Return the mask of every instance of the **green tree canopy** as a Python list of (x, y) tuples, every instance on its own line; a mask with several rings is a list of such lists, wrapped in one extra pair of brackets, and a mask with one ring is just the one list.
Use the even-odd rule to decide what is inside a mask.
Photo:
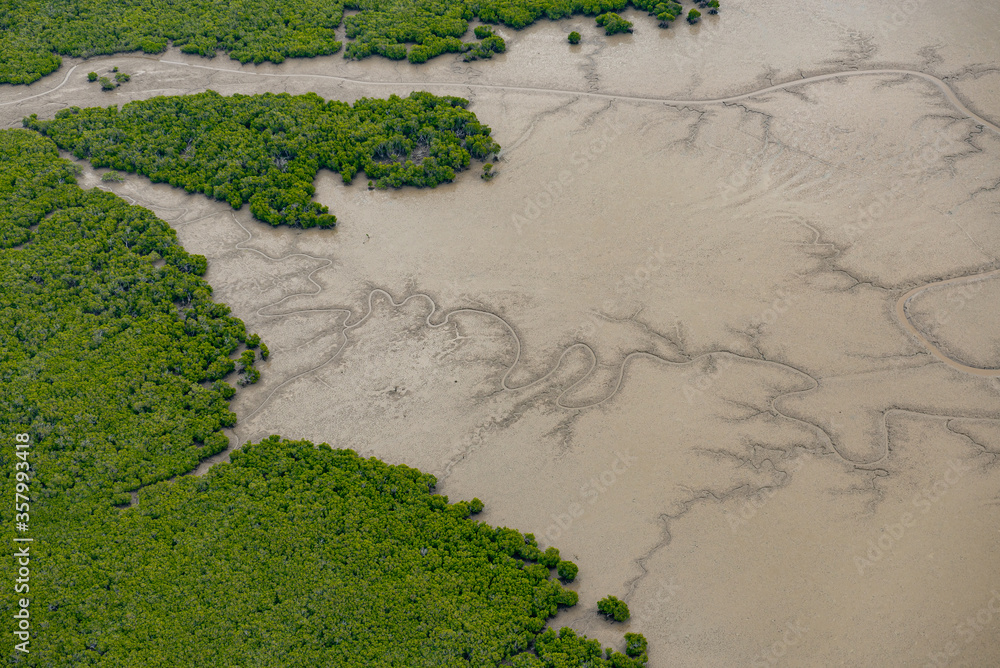
[[(542, 552), (531, 535), (474, 521), (482, 501), (452, 503), (436, 493), (434, 476), (322, 445), (271, 437), (231, 453), (231, 463), (215, 464), (203, 478), (183, 474), (228, 445), (222, 429), (235, 423), (227, 404), (236, 390), (226, 381), (239, 365), (245, 376), (267, 347), (222, 305), (212, 301), (204, 258), (184, 252), (170, 227), (151, 213), (100, 190), (83, 190), (74, 182), (75, 165), (60, 158), (54, 142), (24, 129), (0, 131), (0, 286), (0, 467), (4, 498), (14, 499), (16, 462), (30, 464), (30, 526), (30, 591), (3, 590), (0, 608), (9, 620), (21, 597), (30, 600), (31, 640), (28, 655), (7, 646), (11, 665), (176, 668), (211, 666), (376, 666), (469, 668), (500, 665), (507, 660), (545, 666), (640, 666), (622, 663), (590, 661), (594, 640), (543, 630), (561, 606), (575, 605), (578, 597), (554, 579), (551, 567), (569, 568), (552, 546)], [(10, 546), (15, 532), (12, 504), (5, 507), (0, 537)], [(30, 435), (30, 448), (19, 458), (9, 444), (21, 433)], [(0, 572), (13, 583), (19, 561), (3, 559)]]
[(626, 621), (630, 617), (630, 613), (627, 604), (616, 597), (610, 595), (598, 601), (598, 609), (600, 613), (618, 622)]
[[(338, 52), (342, 45), (336, 38), (336, 29), (344, 22), (347, 40), (344, 57), (358, 59), (376, 55), (419, 64), (444, 53), (465, 53), (467, 58), (487, 58), (506, 49), (503, 38), (481, 30), (474, 35), (479, 41), (464, 41), (471, 19), (519, 30), (541, 19), (554, 20), (580, 14), (592, 16), (621, 11), (630, 6), (657, 16), (663, 12), (653, 10), (660, 0), (332, 0), (325, 2), (318, 0), (240, 0), (223, 4), (209, 0), (45, 0), (5, 1), (0, 34), (0, 83), (28, 84), (59, 68), (62, 56), (86, 57), (136, 51), (160, 54), (170, 42), (184, 52), (213, 58), (220, 50), (243, 63), (282, 62), (287, 58), (314, 57)], [(357, 12), (344, 19), (344, 8)]]
[(41, 120), (34, 115), (23, 120), (24, 125), (50, 137), (60, 147), (100, 167), (143, 174), (155, 182), (164, 182), (228, 202), (236, 210), (248, 202), (254, 216), (273, 225), (285, 224), (301, 227), (332, 227), (336, 220), (327, 207), (313, 202), (315, 173), (322, 167), (340, 173), (346, 184), (361, 170), (380, 187), (432, 187), (451, 180), (475, 158), (482, 159), (501, 148), (490, 136), (490, 128), (480, 123), (463, 98), (414, 92), (404, 99), (394, 95), (386, 99), (361, 98), (352, 105), (337, 101), (326, 101), (314, 93), (302, 95), (276, 94), (222, 96), (212, 90), (194, 95), (152, 98), (118, 107), (72, 108), (60, 110), (52, 120)]

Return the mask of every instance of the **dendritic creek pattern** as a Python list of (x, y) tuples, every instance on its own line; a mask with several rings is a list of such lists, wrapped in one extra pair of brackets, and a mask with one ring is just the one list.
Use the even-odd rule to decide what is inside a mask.
[[(221, 429), (236, 423), (228, 404), (236, 389), (222, 380), (238, 370), (245, 376), (268, 348), (209, 296), (205, 258), (184, 253), (167, 223), (111, 194), (75, 184), (76, 166), (60, 157), (51, 141), (21, 129), (0, 131), (0, 169), (8, 178), (2, 186), (0, 272), (5, 290), (0, 307), (4, 351), (0, 421), (4, 433), (24, 435), (32, 445), (30, 462), (4, 451), (4, 493), (24, 492), (22, 469), (33, 470), (34, 510), (28, 521), (4, 524), (5, 539), (40, 541), (32, 562), (30, 542), (4, 572), (32, 584), (19, 589), (23, 636), (11, 655), (28, 665), (62, 664), (76, 659), (103, 665), (175, 665), (267, 659), (267, 663), (410, 666), (495, 665), (512, 658), (518, 666), (548, 667), (547, 656), (569, 651), (594, 665), (640, 668), (646, 664), (646, 640), (628, 633), (624, 653), (608, 651), (567, 629), (558, 635), (544, 626), (560, 607), (576, 605), (577, 596), (551, 575), (571, 582), (579, 569), (551, 546), (541, 551), (533, 536), (467, 519), (485, 507), (479, 499), (453, 504), (435, 492), (435, 476), (323, 446), (271, 437), (232, 454), (231, 463), (214, 466), (205, 477), (181, 476), (229, 444)], [(292, 630), (273, 633), (281, 618), (297, 619)], [(215, 643), (220, 633), (232, 638), (227, 644)], [(238, 363), (228, 356), (245, 346)], [(4, 603), (15, 608), (9, 588)], [(85, 567), (76, 557), (88, 553)]]
[[(996, 497), (1000, 474), (1000, 237), (995, 219), (1000, 201), (1000, 45), (986, 0), (935, 13), (914, 4), (726, 0), (718, 16), (710, 5), (443, 3), (378, 2), (318, 7), (300, 2), (267, 34), (268, 7), (231, 17), (215, 6), (168, 39), (169, 12), (138, 23), (129, 8), (85, 37), (110, 53), (67, 55), (62, 70), (30, 86), (0, 86), (0, 120), (9, 184), (0, 177), (4, 300), (0, 383), (9, 429), (31, 435), (31, 531), (5, 521), (6, 537), (32, 535), (30, 665), (243, 665), (613, 666), (778, 665), (997, 665)], [(14, 36), (48, 59), (59, 30)], [(128, 84), (103, 92), (87, 71), (130, 73)], [(129, 54), (110, 55), (142, 32), (157, 38)], [(17, 491), (16, 460), (4, 460), (9, 493)], [(44, 29), (54, 9), (43, 6), (32, 26)]]

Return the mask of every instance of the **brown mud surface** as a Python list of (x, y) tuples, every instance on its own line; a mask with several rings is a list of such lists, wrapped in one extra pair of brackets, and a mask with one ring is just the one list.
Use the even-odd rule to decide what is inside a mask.
[[(580, 564), (580, 605), (557, 619), (612, 645), (629, 629), (647, 635), (652, 666), (993, 666), (1000, 663), (1000, 379), (990, 374), (1000, 366), (1000, 223), (1000, 6), (984, 1), (951, 6), (811, 0), (796, 4), (729, 0), (718, 17), (661, 32), (651, 18), (631, 11), (636, 34), (605, 39), (585, 17), (504, 31), (509, 52), (488, 62), (466, 63), (446, 56), (420, 67), (378, 60), (350, 63), (338, 56), (255, 67), (168, 52), (159, 58), (122, 56), (72, 62), (31, 87), (0, 87), (0, 127), (16, 126), (27, 113), (49, 118), (61, 107), (118, 104), (159, 94), (308, 92), (345, 100), (420, 90), (464, 96), (504, 149), (490, 183), (471, 170), (436, 190), (369, 191), (363, 174), (347, 187), (336, 174), (321, 173), (316, 194), (341, 220), (336, 231), (271, 228), (221, 204), (134, 176), (109, 188), (168, 219), (189, 251), (206, 255), (214, 291), (272, 350), (259, 384), (237, 393), (234, 443), (275, 434), (326, 442), (438, 474), (442, 494), (485, 501), (483, 520), (528, 531)], [(595, 602), (609, 593), (628, 600), (634, 619), (615, 626), (596, 617)], [(113, 65), (134, 77), (110, 94), (85, 81), (87, 70)], [(584, 34), (579, 48), (564, 43), (570, 29)], [(86, 169), (83, 185), (98, 186), (99, 173)]]

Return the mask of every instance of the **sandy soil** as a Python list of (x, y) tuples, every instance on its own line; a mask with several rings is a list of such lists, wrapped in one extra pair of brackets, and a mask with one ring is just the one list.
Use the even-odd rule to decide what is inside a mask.
[[(337, 231), (273, 229), (223, 205), (134, 177), (112, 188), (172, 222), (187, 250), (207, 255), (214, 292), (266, 340), (273, 354), (259, 384), (236, 395), (239, 442), (275, 433), (331, 443), (434, 472), (447, 495), (485, 500), (484, 520), (529, 531), (580, 563), (580, 605), (559, 619), (613, 645), (625, 630), (642, 631), (651, 641), (651, 667), (759, 665), (993, 666), (1000, 662), (1000, 577), (995, 554), (1000, 532), (1000, 378), (973, 370), (999, 368), (1000, 177), (1000, 7), (983, 0), (940, 11), (938, 5), (809, 1), (796, 4), (731, 0), (719, 18), (660, 32), (650, 18), (634, 13), (635, 35), (605, 38), (584, 18), (506, 33), (508, 54), (480, 64), (441, 58), (423, 67), (336, 57), (256, 67), (167, 53), (161, 58), (118, 57), (71, 63), (32, 87), (0, 88), (0, 126), (15, 125), (24, 114), (211, 89), (222, 92), (309, 91), (345, 100), (421, 89), (465, 96), (505, 149), (489, 184), (470, 173), (437, 190), (368, 191), (362, 174), (346, 188), (337, 174), (320, 174), (317, 195), (342, 221)], [(87, 70), (114, 64), (134, 75), (131, 82), (106, 95), (84, 80)], [(594, 603), (609, 593), (625, 598), (634, 611), (631, 622), (617, 626), (598, 619)], [(575, 28), (585, 36), (580, 47), (568, 47), (564, 35)]]
[(969, 373), (1000, 377), (1000, 369), (996, 366), (1000, 357), (1000, 309), (996, 308), (1000, 300), (1000, 271), (947, 280), (915, 289), (904, 295), (897, 304), (897, 311), (904, 309), (903, 316), (916, 331), (916, 335), (942, 359)]

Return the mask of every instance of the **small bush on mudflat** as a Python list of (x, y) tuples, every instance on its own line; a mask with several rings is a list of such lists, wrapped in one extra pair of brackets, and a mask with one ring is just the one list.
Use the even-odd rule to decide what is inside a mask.
[(622, 622), (627, 620), (630, 616), (629, 610), (627, 604), (614, 596), (608, 596), (598, 602), (598, 611), (602, 614), (612, 619), (617, 622)]
[(622, 33), (631, 33), (633, 30), (633, 24), (612, 11), (596, 16), (596, 22), (598, 26), (604, 27), (606, 35), (612, 35)]

